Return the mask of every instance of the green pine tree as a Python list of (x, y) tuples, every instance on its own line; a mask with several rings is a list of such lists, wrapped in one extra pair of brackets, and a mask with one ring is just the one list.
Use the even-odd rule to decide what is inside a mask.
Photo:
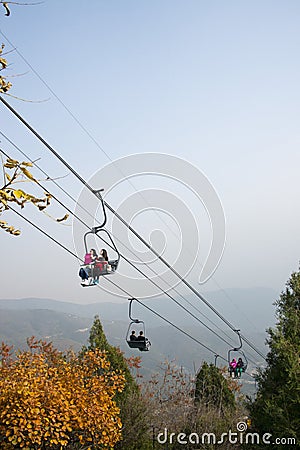
[(209, 408), (213, 408), (218, 410), (220, 415), (229, 410), (233, 410), (236, 406), (234, 394), (230, 388), (228, 381), (219, 369), (212, 364), (208, 365), (205, 361), (197, 374), (195, 388), (195, 404), (200, 403)]
[(126, 361), (121, 350), (117, 347), (115, 347), (108, 343), (107, 339), (104, 332), (100, 319), (98, 315), (94, 316), (94, 321), (90, 331), (89, 340), (88, 338), (89, 345), (83, 347), (83, 352), (93, 349), (97, 348), (107, 353), (107, 358), (110, 363), (111, 370), (116, 371), (120, 371), (124, 374), (126, 381), (125, 389), (121, 394), (117, 394), (118, 397), (122, 398), (126, 397), (128, 393), (133, 391), (135, 392), (139, 389), (132, 376)]
[[(267, 358), (267, 367), (258, 374), (258, 390), (257, 397), (250, 408), (254, 427), (259, 434), (272, 433), (272, 442), (277, 438), (295, 438), (299, 446), (300, 442), (300, 330), (300, 271), (292, 274), (287, 284), (286, 290), (281, 294), (280, 298), (276, 303), (276, 313), (278, 321), (275, 328), (267, 330), (269, 337), (267, 341), (270, 348)], [(287, 448), (287, 445), (276, 445), (276, 449)]]
[(122, 431), (122, 440), (116, 444), (115, 449), (130, 450), (148, 450), (150, 446), (148, 437), (149, 425), (146, 414), (146, 407), (141, 397), (139, 389), (137, 384), (132, 376), (126, 360), (121, 350), (109, 344), (105, 335), (99, 316), (96, 314), (93, 324), (91, 328), (87, 347), (83, 347), (83, 352), (96, 348), (106, 352), (107, 358), (110, 363), (111, 370), (116, 371), (120, 371), (124, 374), (126, 381), (124, 390), (120, 393), (117, 393), (115, 399), (121, 411)]

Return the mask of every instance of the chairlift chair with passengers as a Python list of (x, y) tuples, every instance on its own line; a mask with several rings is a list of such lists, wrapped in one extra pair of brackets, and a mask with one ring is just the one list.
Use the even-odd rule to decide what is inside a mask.
[[(80, 267), (85, 270), (88, 275), (89, 273), (89, 280), (90, 280), (88, 284), (82, 284), (82, 286), (95, 286), (97, 283), (94, 281), (101, 276), (110, 275), (116, 273), (119, 264), (120, 258), (120, 254), (112, 238), (110, 233), (104, 228), (107, 221), (107, 217), (104, 202), (100, 192), (104, 190), (102, 189), (94, 192), (98, 195), (97, 196), (101, 202), (103, 213), (103, 222), (99, 225), (93, 228), (89, 231), (84, 234), (84, 243), (85, 253), (87, 254), (89, 250), (88, 240), (91, 235), (96, 236), (101, 240), (105, 242), (109, 247), (109, 252), (113, 251), (115, 258), (105, 261), (98, 260), (90, 264), (82, 264)], [(105, 241), (101, 236), (105, 235), (108, 239)]]
[[(240, 330), (234, 330), (237, 334), (239, 338), (240, 344), (238, 347), (233, 348), (228, 351), (228, 370), (230, 373), (234, 371), (232, 369), (230, 365), (230, 364), (233, 358), (238, 359), (238, 358), (242, 358), (243, 363), (242, 372), (246, 372), (248, 364), (248, 361), (246, 356), (243, 350), (242, 349), (242, 340), (240, 334)], [(236, 378), (236, 373), (235, 376)]]
[[(136, 299), (132, 298), (130, 299), (129, 300), (129, 315), (130, 323), (127, 331), (126, 338), (127, 343), (130, 348), (137, 349), (140, 351), (149, 351), (151, 345), (150, 341), (146, 338), (144, 321), (137, 319), (132, 318), (131, 312), (132, 310), (132, 302)], [(130, 339), (130, 334), (133, 330), (133, 326), (138, 324), (141, 324), (143, 334), (143, 338), (137, 338), (133, 340)]]

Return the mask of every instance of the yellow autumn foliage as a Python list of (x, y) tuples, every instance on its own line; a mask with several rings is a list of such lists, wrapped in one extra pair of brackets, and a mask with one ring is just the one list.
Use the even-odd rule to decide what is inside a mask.
[(81, 449), (112, 448), (121, 439), (121, 423), (119, 415), (120, 411), (114, 400), (115, 393), (123, 390), (125, 379), (121, 373), (110, 372), (110, 365), (104, 354), (97, 349), (87, 352), (81, 359), (72, 352), (64, 354), (54, 349), (51, 344), (40, 341), (36, 341), (32, 338), (29, 342), (29, 350), (18, 353), (15, 359), (11, 358), (6, 346), (2, 346), (0, 373), (0, 441), (2, 450), (25, 449)]
[[(4, 175), (4, 183), (2, 187), (0, 187), (0, 215), (4, 212), (9, 209), (10, 205), (15, 204), (24, 209), (25, 203), (32, 203), (40, 212), (47, 208), (50, 204), (52, 196), (48, 191), (43, 191), (43, 197), (37, 197), (34, 195), (30, 194), (19, 188), (16, 188), (16, 184), (20, 183), (29, 182), (33, 183), (41, 187), (39, 182), (27, 168), (33, 166), (32, 162), (20, 161), (7, 157), (6, 161), (3, 165)], [(12, 235), (20, 235), (20, 231), (9, 225), (4, 221), (0, 221), (0, 227)], [(69, 214), (66, 214), (61, 218), (56, 219), (57, 222), (63, 222), (68, 219)], [(7, 173), (9, 169), (12, 173)]]
[[(3, 94), (7, 93), (12, 86), (12, 85), (9, 81), (8, 82), (4, 76), (0, 75), (0, 93), (4, 93)], [(5, 47), (3, 43), (2, 46), (0, 48), (0, 71), (5, 70), (7, 67), (7, 61), (6, 59), (2, 57), (3, 51)]]

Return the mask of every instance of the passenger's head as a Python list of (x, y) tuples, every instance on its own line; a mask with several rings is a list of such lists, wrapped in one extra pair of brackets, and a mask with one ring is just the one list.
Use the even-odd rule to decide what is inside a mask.
[(90, 254), (93, 256), (97, 256), (97, 254), (96, 250), (92, 248), (90, 251)]
[(108, 260), (108, 255), (106, 249), (101, 249), (100, 254), (105, 260)]
[(135, 335), (135, 330), (132, 330), (132, 333), (130, 334)]
[(139, 334), (141, 337), (143, 335), (143, 331), (140, 331)]

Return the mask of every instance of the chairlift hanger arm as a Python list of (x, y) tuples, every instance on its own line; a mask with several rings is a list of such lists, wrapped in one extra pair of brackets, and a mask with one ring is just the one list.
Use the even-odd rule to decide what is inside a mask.
[(234, 330), (237, 334), (239, 338), (240, 344), (239, 346), (234, 348), (233, 350), (235, 351), (239, 351), (242, 347), (242, 340), (240, 334), (240, 330), (238, 329), (239, 330)]
[(100, 201), (102, 206), (103, 216), (103, 220), (102, 224), (92, 228), (92, 232), (95, 233), (104, 227), (107, 221), (107, 216), (104, 201), (101, 192), (105, 191), (104, 190), (103, 188), (101, 189), (92, 191)]
[(234, 348), (228, 350), (228, 363), (230, 366), (231, 357), (231, 353), (234, 352), (239, 352), (243, 354), (244, 356), (244, 352), (240, 349), (242, 349), (242, 340), (240, 334), (240, 330), (238, 329), (236, 330), (234, 330), (237, 334), (239, 338), (240, 344), (238, 347), (234, 347)]
[(217, 366), (217, 360), (219, 356), (220, 358), (220, 355), (216, 354), (213, 356), (215, 357), (214, 364), (216, 368)]
[(134, 298), (130, 298), (128, 299), (130, 303), (129, 304), (129, 317), (132, 323), (141, 323), (144, 321), (140, 321), (139, 319), (134, 319), (132, 316), (132, 302), (137, 299)]
[(103, 216), (103, 222), (99, 225), (95, 227), (91, 228), (91, 230), (85, 233), (84, 238), (85, 249), (87, 253), (87, 244), (86, 240), (88, 235), (91, 234), (97, 234), (97, 232), (101, 230), (106, 224), (107, 220), (107, 216), (103, 198), (101, 194), (104, 190), (105, 189), (101, 189), (97, 190), (92, 190), (92, 191), (100, 201), (102, 206)]

